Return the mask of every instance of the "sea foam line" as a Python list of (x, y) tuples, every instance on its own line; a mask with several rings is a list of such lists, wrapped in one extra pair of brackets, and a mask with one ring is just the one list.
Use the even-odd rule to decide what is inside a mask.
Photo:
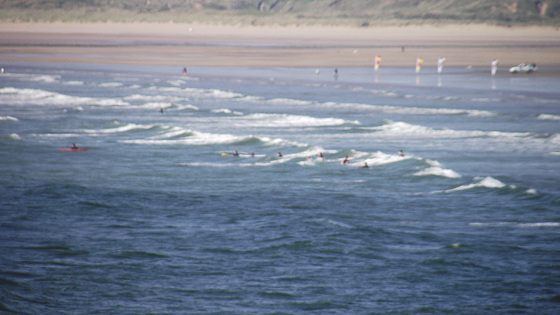
[(560, 120), (560, 115), (544, 114), (540, 114), (537, 118), (537, 119), (542, 120)]
[(346, 121), (342, 119), (334, 118), (319, 118), (306, 116), (283, 114), (274, 114), (256, 113), (248, 115), (234, 118), (234, 121), (238, 122), (240, 126), (263, 127), (300, 127), (337, 126), (347, 124), (361, 125), (359, 121)]
[(102, 129), (98, 130), (94, 129), (84, 129), (83, 131), (87, 133), (91, 133), (94, 134), (98, 133), (105, 134), (116, 133), (120, 133), (135, 130), (147, 130), (156, 127), (156, 125), (143, 125), (130, 123), (119, 127), (114, 128)]
[[(479, 181), (478, 182), (466, 185), (463, 185), (455, 188), (442, 191), (437, 191), (440, 192), (448, 193), (452, 192), (463, 191), (476, 188), (481, 188), (500, 189), (506, 187), (507, 185), (500, 181), (492, 177), (488, 176), (489, 177), (480, 178), (476, 178), (474, 179)], [(515, 187), (509, 186), (513, 189)]]
[(18, 121), (20, 120), (16, 118), (11, 116), (0, 116), (0, 121)]
[(94, 98), (73, 96), (36, 89), (20, 89), (9, 87), (4, 88), (0, 88), (0, 102), (12, 105), (53, 105), (66, 106), (87, 105), (110, 106), (126, 106), (131, 104), (118, 99)]
[(508, 222), (485, 223), (479, 222), (472, 222), (474, 223), (469, 223), (469, 226), (484, 227), (519, 227), (523, 228), (546, 227), (560, 227), (560, 223), (556, 222), (542, 222), (530, 223)]
[(482, 117), (497, 116), (498, 114), (490, 111), (478, 110), (453, 109), (445, 108), (430, 108), (408, 107), (385, 105), (362, 104), (356, 103), (345, 103), (327, 102), (319, 105), (322, 106), (332, 108), (340, 108), (355, 109), (371, 111), (377, 111), (387, 113), (407, 114), (414, 115), (465, 115), (475, 117)]
[(423, 170), (417, 172), (412, 175), (417, 176), (438, 176), (450, 178), (460, 178), (461, 176), (460, 174), (451, 169), (445, 169), (439, 162), (430, 160), (426, 160), (426, 162), (431, 166)]
[(509, 137), (512, 138), (516, 138), (536, 136), (537, 135), (527, 132), (512, 132), (490, 131), (483, 131), (475, 130), (471, 131), (463, 130), (455, 130), (446, 128), (442, 129), (435, 129), (419, 125), (410, 124), (403, 122), (395, 122), (388, 120), (383, 125), (379, 126), (361, 128), (365, 130), (372, 130), (380, 132), (385, 136), (390, 136), (403, 137), (403, 136), (419, 138), (475, 138), (480, 137), (503, 138)]

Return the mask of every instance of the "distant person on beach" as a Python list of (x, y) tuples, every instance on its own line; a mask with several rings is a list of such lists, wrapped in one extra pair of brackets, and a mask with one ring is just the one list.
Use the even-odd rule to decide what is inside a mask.
[(185, 66), (183, 69), (183, 76), (186, 76), (187, 74), (187, 69)]
[(367, 163), (366, 161), (364, 164), (364, 165), (357, 167), (360, 168), (369, 168), (368, 164)]
[(336, 81), (338, 78), (338, 68), (335, 68), (334, 70), (334, 74), (333, 75)]
[(446, 58), (442, 57), (441, 56), (438, 60), (437, 72), (440, 73), (442, 72), (444, 65), (445, 61), (446, 63)]
[(491, 64), (491, 75), (494, 76), (496, 75), (498, 67), (499, 60), (495, 59), (494, 59)]

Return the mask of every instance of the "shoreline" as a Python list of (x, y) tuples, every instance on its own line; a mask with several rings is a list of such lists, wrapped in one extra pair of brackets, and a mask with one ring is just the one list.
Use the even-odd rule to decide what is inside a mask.
[(560, 29), (553, 27), (503, 27), (478, 24), (460, 25), (431, 25), (355, 27), (307, 26), (237, 26), (194, 24), (149, 23), (0, 23), (3, 35), (0, 39), (0, 60), (15, 62), (73, 63), (146, 65), (280, 67), (372, 67), (376, 54), (382, 57), (381, 66), (394, 67), (414, 66), (417, 57), (423, 58), (425, 67), (435, 65), (439, 56), (447, 59), (446, 66), (464, 67), (468, 66), (479, 67), (489, 66), (492, 60), (499, 59), (501, 66), (512, 66), (524, 62), (534, 62), (541, 67), (560, 67)]

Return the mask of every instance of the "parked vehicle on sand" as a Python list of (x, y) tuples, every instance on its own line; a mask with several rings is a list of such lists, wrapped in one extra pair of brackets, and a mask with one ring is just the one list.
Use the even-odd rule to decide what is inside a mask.
[(517, 73), (529, 73), (533, 72), (537, 70), (537, 68), (536, 64), (532, 63), (532, 64), (523, 63), (509, 69), (509, 72), (514, 74)]

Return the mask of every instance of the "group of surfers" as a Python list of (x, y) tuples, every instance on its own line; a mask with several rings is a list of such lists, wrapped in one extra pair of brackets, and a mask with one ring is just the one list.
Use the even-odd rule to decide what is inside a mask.
[[(340, 163), (343, 165), (348, 165), (349, 163), (348, 155), (346, 155), (344, 160)], [(367, 162), (364, 162), (364, 164), (360, 166), (357, 167), (359, 168), (369, 168)], [(319, 152), (317, 155), (324, 160), (326, 159), (322, 152)], [(398, 152), (399, 156), (404, 157), (404, 153), (403, 150), (399, 150)], [(232, 155), (235, 156), (239, 156), (239, 152), (236, 150), (235, 150)], [(282, 153), (278, 151), (277, 156), (278, 157), (283, 157)], [(251, 157), (255, 157), (255, 153), (251, 153)]]

